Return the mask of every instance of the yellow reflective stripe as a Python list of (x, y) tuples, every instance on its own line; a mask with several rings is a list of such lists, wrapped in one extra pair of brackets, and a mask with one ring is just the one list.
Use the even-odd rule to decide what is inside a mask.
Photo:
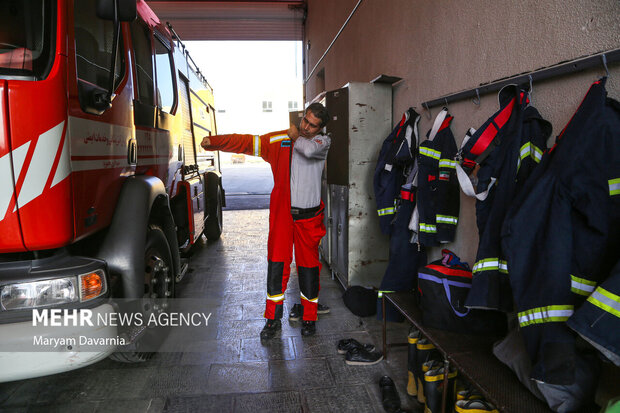
[[(439, 373), (435, 373), (434, 374), (432, 370), (427, 372), (426, 372), (424, 376), (424, 380), (427, 382), (434, 382), (442, 380), (444, 380), (444, 374), (443, 372)], [(454, 372), (450, 372), (448, 373), (448, 377), (449, 379), (453, 378), (457, 376), (457, 372), (455, 370)]]
[(452, 160), (448, 159), (440, 159), (439, 163), (439, 167), (442, 168), (442, 167), (449, 168), (456, 168), (456, 162)]
[(437, 223), (439, 223), (457, 225), (458, 221), (458, 217), (436, 214), (436, 219)]
[(428, 343), (426, 344), (418, 342), (417, 344), (416, 342), (416, 348), (419, 350), (427, 350), (434, 349), (435, 347), (432, 343)]
[(436, 226), (434, 225), (422, 223), (419, 224), (420, 230), (420, 232), (432, 233), (436, 233), (437, 231)]
[(286, 139), (289, 139), (288, 135), (284, 134), (286, 135), (277, 135), (270, 138), (270, 144), (282, 141)]
[(530, 144), (531, 143), (527, 142), (520, 148), (520, 159), (522, 160), (528, 156), (529, 156), (531, 152), (530, 149)]
[(548, 306), (535, 308), (518, 313), (519, 324), (522, 328), (533, 324), (540, 324), (550, 322), (565, 322), (573, 313), (575, 308), (571, 305), (552, 305)]
[(531, 147), (531, 154), (533, 159), (538, 163), (539, 163), (542, 158), (543, 154), (543, 151), (539, 148), (533, 144), (530, 143)]
[(598, 287), (587, 300), (589, 302), (607, 312), (620, 318), (620, 296), (616, 295), (605, 289), (601, 287)]
[(612, 196), (616, 195), (620, 195), (620, 178), (618, 178), (614, 179), (608, 180), (609, 188), (610, 195)]
[(377, 210), (379, 216), (381, 216), (393, 214), (395, 213), (395, 208), (393, 207), (388, 207), (390, 208), (385, 208)]
[(596, 282), (582, 278), (577, 277), (571, 274), (571, 291), (574, 293), (585, 296), (589, 296), (596, 288)]
[(256, 156), (260, 156), (260, 144), (261, 144), (260, 140), (260, 136), (256, 135), (254, 137), (254, 151), (253, 155)]
[(383, 295), (383, 293), (393, 293), (396, 291), (380, 290), (378, 292), (378, 298), (381, 298)]
[(311, 302), (318, 303), (318, 297), (312, 299), (308, 299), (304, 294), (300, 292), (300, 294), (301, 298), (307, 301)]
[(267, 300), (274, 301), (274, 302), (278, 302), (284, 300), (284, 294), (272, 295), (267, 294)]
[(440, 158), (441, 153), (438, 151), (425, 147), (420, 147), (419, 150), (420, 154), (439, 160)]
[(408, 337), (408, 343), (411, 344), (416, 344), (418, 342), (419, 338), (417, 337)]
[(520, 165), (520, 161), (524, 159), (529, 156), (537, 163), (539, 163), (543, 155), (543, 151), (535, 145), (530, 142), (526, 142), (520, 149), (520, 156), (519, 167)]
[(472, 271), (475, 272), (486, 271), (497, 270), (503, 273), (508, 273), (507, 261), (496, 258), (487, 258), (479, 261), (475, 263)]

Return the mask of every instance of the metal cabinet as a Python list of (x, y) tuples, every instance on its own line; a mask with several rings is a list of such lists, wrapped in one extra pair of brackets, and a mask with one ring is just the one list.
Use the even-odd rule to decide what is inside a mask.
[(327, 131), (331, 136), (332, 141), (323, 182), (324, 201), (328, 207), (326, 220), (328, 233), (321, 244), (321, 254), (341, 283), (346, 287), (354, 285), (379, 286), (387, 265), (389, 252), (389, 240), (380, 231), (373, 188), (373, 174), (382, 142), (391, 130), (392, 97), (391, 86), (386, 84), (359, 83), (355, 82), (335, 91), (327, 92), (326, 103), (331, 119), (327, 126)]

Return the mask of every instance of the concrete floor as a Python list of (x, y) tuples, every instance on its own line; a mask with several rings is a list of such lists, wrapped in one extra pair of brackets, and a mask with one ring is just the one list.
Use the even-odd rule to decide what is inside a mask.
[[(299, 301), (299, 290), (294, 268), (286, 294), (285, 313), (281, 335), (262, 345), (258, 334), (264, 325), (263, 313), (266, 278), (266, 245), (268, 210), (257, 210), (228, 210), (224, 212), (224, 233), (219, 241), (197, 245), (191, 258), (190, 272), (177, 287), (177, 297), (198, 298), (218, 303), (209, 326), (209, 333), (194, 338), (187, 351), (159, 353), (147, 362), (139, 364), (122, 364), (107, 359), (86, 368), (52, 376), (0, 384), (0, 412), (7, 412), (331, 412), (383, 412), (378, 381), (382, 375), (390, 375), (397, 384), (404, 407), (417, 411), (421, 407), (406, 395), (406, 347), (392, 348), (389, 359), (372, 366), (347, 366), (335, 348), (339, 339), (352, 337), (381, 349), (381, 323), (372, 318), (359, 318), (348, 311), (341, 300), (342, 290), (339, 284), (331, 279), (325, 267), (321, 274), (320, 302), (331, 307), (331, 314), (320, 316), (315, 337), (301, 337), (299, 323), (290, 323), (287, 318), (290, 306)], [(406, 342), (408, 324), (389, 323), (388, 335), (390, 342)]]

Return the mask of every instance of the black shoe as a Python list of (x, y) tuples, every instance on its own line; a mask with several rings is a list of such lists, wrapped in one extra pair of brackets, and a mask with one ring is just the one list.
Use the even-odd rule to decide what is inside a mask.
[(275, 320), (268, 319), (265, 325), (260, 334), (260, 338), (263, 339), (269, 339), (273, 338), (276, 334), (278, 330), (281, 330), (281, 320), (279, 319), (273, 319)]
[(330, 307), (322, 304), (318, 303), (317, 310), (317, 314), (325, 314), (330, 313)]
[(303, 314), (303, 306), (300, 304), (295, 304), (292, 308), (289, 314), (289, 320), (294, 321), (298, 321), (302, 318)]
[[(303, 316), (303, 306), (300, 304), (295, 304), (291, 310), (289, 314), (289, 320), (294, 321), (299, 321)], [(325, 306), (321, 304), (317, 304), (317, 314), (326, 314), (330, 312), (330, 308), (329, 306)]]
[(384, 376), (380, 378), (379, 384), (381, 392), (382, 402), (384, 408), (386, 412), (391, 413), (397, 412), (401, 406), (401, 402), (393, 380), (388, 376)]
[(302, 323), (302, 327), (301, 332), (302, 336), (310, 336), (315, 334), (316, 332), (316, 328), (315, 321), (303, 321)]
[(354, 347), (346, 353), (346, 358), (345, 363), (349, 365), (371, 365), (375, 364), (379, 362), (384, 358), (381, 352), (370, 352), (358, 347)]
[(343, 339), (339, 341), (337, 346), (338, 354), (345, 354), (353, 348), (362, 348), (366, 351), (371, 352), (375, 350), (375, 346), (371, 344), (361, 344), (356, 340), (351, 338), (349, 339)]

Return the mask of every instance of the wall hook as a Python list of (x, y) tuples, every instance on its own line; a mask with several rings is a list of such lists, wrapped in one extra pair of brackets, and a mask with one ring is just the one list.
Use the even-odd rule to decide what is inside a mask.
[(533, 90), (533, 79), (531, 73), (529, 76), (528, 74), (529, 80), (529, 86), (528, 95), (532, 96), (531, 95)]
[(602, 60), (604, 68), (606, 73), (606, 77), (609, 77), (609, 72), (607, 64), (607, 59), (605, 54), (602, 54)]
[(444, 98), (445, 106), (445, 107), (449, 112), (448, 100), (447, 102), (447, 98), (448, 97)]
[(426, 109), (427, 113), (427, 115), (426, 115), (429, 120), (433, 118), (432, 117), (430, 109), (428, 106), (428, 105), (425, 101), (423, 104), (422, 102), (422, 107)]
[(479, 90), (477, 87), (475, 90), (476, 94), (476, 98), (473, 98), (472, 100), (475, 105), (480, 106), (481, 102), (480, 97)]

